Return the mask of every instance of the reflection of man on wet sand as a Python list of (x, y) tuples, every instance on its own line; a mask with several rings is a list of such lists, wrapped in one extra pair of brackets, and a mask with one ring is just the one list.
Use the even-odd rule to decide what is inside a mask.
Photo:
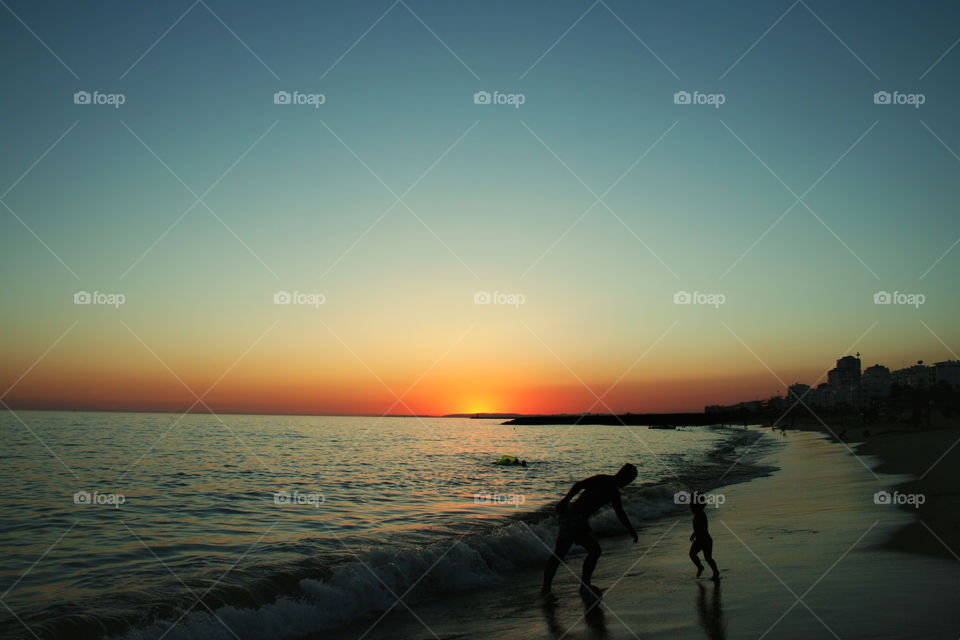
[[(613, 476), (600, 474), (575, 483), (568, 493), (556, 506), (559, 516), (559, 531), (554, 550), (545, 567), (542, 594), (549, 594), (556, 570), (572, 545), (577, 544), (585, 548), (588, 554), (583, 564), (580, 589), (582, 596), (588, 589), (594, 597), (600, 597), (600, 590), (591, 583), (592, 575), (601, 554), (601, 548), (589, 527), (589, 517), (608, 503), (612, 504), (617, 517), (631, 535), (635, 543), (639, 538), (623, 509), (619, 491), (637, 477), (637, 468), (631, 464), (626, 464)], [(568, 507), (569, 501), (579, 493), (579, 497)]]

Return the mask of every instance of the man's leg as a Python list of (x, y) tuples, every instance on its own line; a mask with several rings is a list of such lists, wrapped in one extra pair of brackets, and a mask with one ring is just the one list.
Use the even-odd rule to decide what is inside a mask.
[(555, 547), (545, 566), (543, 585), (540, 593), (550, 593), (552, 582), (559, 565), (569, 550), (573, 541), (563, 537), (558, 537)]
[(592, 576), (601, 553), (601, 547), (595, 538), (592, 535), (588, 534), (577, 542), (587, 550), (587, 556), (584, 561), (582, 571), (582, 586), (588, 586), (592, 585)]

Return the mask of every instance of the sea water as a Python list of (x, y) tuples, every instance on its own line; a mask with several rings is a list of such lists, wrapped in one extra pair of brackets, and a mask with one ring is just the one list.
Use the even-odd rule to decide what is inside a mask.
[[(0, 587), (5, 608), (0, 609), (0, 637), (51, 638), (296, 638), (388, 609), (401, 597), (411, 603), (445, 593), (494, 585), (516, 570), (540, 570), (555, 531), (554, 505), (576, 480), (598, 473), (614, 473), (627, 461), (639, 467), (639, 478), (623, 492), (625, 508), (635, 524), (684, 508), (673, 500), (674, 492), (693, 485), (703, 488), (748, 478), (764, 471), (736, 461), (751, 447), (755, 433), (731, 429), (691, 428), (661, 431), (642, 427), (574, 425), (508, 426), (497, 420), (414, 418), (203, 415), (0, 411), (3, 432), (0, 489)], [(606, 511), (593, 519), (599, 536), (622, 528)], [(526, 459), (527, 467), (493, 465), (502, 454)]]

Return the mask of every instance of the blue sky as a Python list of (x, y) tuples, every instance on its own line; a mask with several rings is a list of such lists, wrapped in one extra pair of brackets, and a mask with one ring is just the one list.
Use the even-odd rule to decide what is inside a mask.
[[(490, 330), (456, 362), (464, 376), (487, 360), (513, 366), (545, 358), (528, 373), (561, 384), (609, 384), (676, 321), (677, 325), (627, 381), (633, 392), (675, 363), (678, 377), (736, 373), (750, 378), (730, 393), (768, 392), (787, 377), (813, 377), (855, 344), (872, 363), (949, 358), (960, 346), (956, 325), (957, 214), (960, 132), (957, 124), (960, 6), (859, 3), (445, 3), (411, 1), (346, 3), (92, 3), (10, 3), (0, 12), (5, 96), (0, 105), (0, 194), (12, 212), (0, 207), (1, 288), (11, 304), (1, 318), (10, 383), (75, 320), (83, 321), (33, 379), (40, 398), (46, 379), (81, 375), (83, 355), (95, 351), (117, 371), (139, 368), (121, 319), (164, 359), (212, 378), (195, 360), (231, 361), (278, 315), (269, 298), (278, 288), (325, 293), (324, 323), (343, 340), (332, 341), (313, 319), (295, 317), (283, 335), (333, 360), (330, 371), (301, 373), (320, 388), (351, 376), (327, 349), (347, 346), (374, 371), (408, 385), (474, 321)], [(481, 289), (523, 293), (528, 301), (513, 314), (479, 315), (471, 294)], [(92, 315), (70, 303), (73, 291), (123, 291), (129, 300), (117, 313)], [(672, 304), (677, 290), (723, 293), (721, 309), (693, 309)], [(924, 293), (922, 308), (873, 305), (877, 290)], [(321, 107), (273, 104), (277, 90), (324, 94)], [(123, 106), (73, 104), (75, 91), (124, 94)], [(474, 104), (476, 91), (524, 94), (523, 106)], [(874, 104), (876, 91), (923, 94), (922, 106)], [(674, 104), (677, 91), (724, 95), (722, 106)], [(280, 347), (260, 364), (269, 371), (285, 367)]]

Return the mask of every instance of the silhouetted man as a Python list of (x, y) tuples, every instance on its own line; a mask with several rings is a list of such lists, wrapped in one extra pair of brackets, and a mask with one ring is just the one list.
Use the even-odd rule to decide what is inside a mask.
[(713, 540), (709, 533), (704, 501), (701, 493), (694, 491), (691, 496), (690, 507), (694, 515), (693, 520), (693, 531), (690, 537), (692, 543), (689, 553), (691, 559), (697, 568), (697, 578), (701, 576), (704, 568), (698, 557), (698, 553), (702, 551), (705, 559), (713, 571), (713, 580), (720, 580), (720, 573), (712, 556)]
[[(626, 486), (637, 477), (637, 468), (631, 464), (625, 464), (614, 476), (601, 474), (577, 482), (556, 506), (559, 516), (559, 530), (554, 550), (545, 567), (542, 594), (550, 593), (552, 581), (559, 565), (573, 544), (577, 544), (587, 549), (587, 556), (583, 563), (580, 592), (590, 591), (593, 597), (599, 598), (600, 590), (591, 584), (592, 575), (601, 554), (601, 547), (593, 535), (588, 522), (590, 516), (607, 503), (611, 503), (618, 518), (637, 543), (638, 537), (622, 507), (619, 489)], [(571, 499), (581, 492), (580, 496), (569, 506)]]

